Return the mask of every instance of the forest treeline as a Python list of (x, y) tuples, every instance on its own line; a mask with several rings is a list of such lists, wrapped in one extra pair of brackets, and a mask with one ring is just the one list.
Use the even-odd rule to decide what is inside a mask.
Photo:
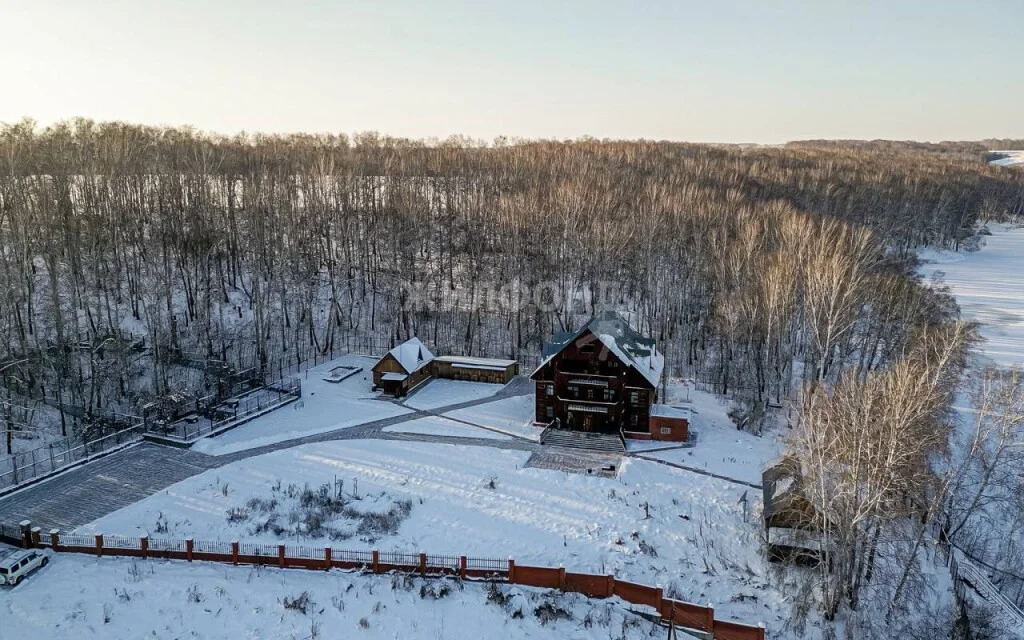
[[(662, 342), (671, 372), (695, 378), (743, 401), (753, 415), (807, 379), (837, 379), (847, 369), (865, 375), (906, 349), (915, 331), (948, 315), (951, 302), (919, 285), (910, 270), (914, 246), (956, 246), (972, 235), (978, 222), (1024, 213), (1024, 173), (986, 166), (984, 144), (804, 143), (769, 148), (640, 141), (497, 141), (489, 146), (457, 138), (433, 144), (366, 133), (354, 135), (218, 136), (191, 130), (78, 120), (44, 128), (25, 121), (0, 127), (0, 349), (0, 366), (10, 425), (28, 426), (11, 412), (26, 398), (47, 397), (78, 407), (133, 411), (144, 398), (177, 390), (172, 364), (185, 353), (221, 360), (237, 368), (263, 367), (350, 344), (353, 336), (389, 344), (415, 333), (441, 351), (530, 358), (553, 331), (575, 327), (599, 305), (615, 305)], [(563, 293), (552, 305), (493, 308), (485, 290), (513, 282), (528, 289), (553, 282)], [(431, 306), (406, 305), (409, 284), (427, 292)], [(601, 284), (617, 283), (613, 300), (600, 300)]]

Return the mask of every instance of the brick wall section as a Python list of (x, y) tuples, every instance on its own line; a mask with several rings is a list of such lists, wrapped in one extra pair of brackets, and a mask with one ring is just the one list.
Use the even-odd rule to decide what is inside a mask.
[(560, 576), (561, 572), (559, 568), (539, 567), (516, 565), (515, 569), (514, 582), (516, 584), (556, 589), (561, 588), (561, 581)]
[(563, 590), (574, 592), (581, 593), (590, 597), (603, 598), (613, 596), (613, 591), (612, 584), (614, 581), (613, 577), (597, 575), (567, 572), (565, 575), (565, 582), (562, 586)]
[[(664, 619), (680, 625), (713, 633), (717, 640), (765, 640), (765, 627), (715, 620), (713, 608), (663, 598), (663, 589), (616, 579), (615, 576), (568, 572), (563, 568), (517, 565), (512, 558), (504, 560), (443, 556), (429, 556), (425, 554), (382, 553), (377, 551), (346, 551), (323, 548), (243, 544), (238, 542), (222, 543), (187, 540), (161, 540), (145, 538), (104, 538), (103, 533), (94, 536), (64, 535), (56, 530), (43, 534), (26, 523), (13, 527), (0, 524), (0, 541), (25, 547), (50, 548), (57, 553), (80, 553), (100, 556), (152, 558), (294, 568), (324, 571), (332, 568), (369, 570), (378, 573), (401, 571), (429, 576), (454, 575), (581, 593), (589, 597), (602, 598), (614, 596), (632, 604), (650, 607)], [(432, 564), (431, 559), (442, 562), (443, 566)], [(484, 570), (481, 563), (492, 567)]]
[[(649, 430), (651, 439), (663, 441), (686, 442), (688, 434), (688, 421), (683, 418), (672, 418), (660, 416), (651, 416), (649, 419)], [(667, 433), (662, 432), (667, 429)]]
[(613, 583), (613, 589), (614, 595), (634, 604), (649, 606), (660, 613), (662, 609), (663, 594), (661, 589), (657, 587), (653, 587), (616, 579)]

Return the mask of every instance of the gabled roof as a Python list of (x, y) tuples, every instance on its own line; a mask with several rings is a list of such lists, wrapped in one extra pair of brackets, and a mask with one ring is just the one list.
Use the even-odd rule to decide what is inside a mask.
[(418, 338), (414, 337), (401, 344), (393, 348), (388, 354), (394, 357), (407, 374), (411, 374), (430, 363), (435, 358), (429, 350)]
[(616, 358), (639, 373), (655, 388), (659, 385), (664, 366), (664, 357), (656, 350), (654, 339), (643, 336), (635, 330), (615, 311), (607, 311), (593, 318), (576, 333), (559, 333), (543, 349), (544, 358), (533, 374), (542, 368), (557, 354), (589, 330)]

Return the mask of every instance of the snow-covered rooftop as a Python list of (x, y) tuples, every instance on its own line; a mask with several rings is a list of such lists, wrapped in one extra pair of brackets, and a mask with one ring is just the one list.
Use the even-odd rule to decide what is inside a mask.
[(465, 356), (438, 356), (434, 359), (437, 361), (450, 363), (454, 365), (476, 365), (484, 367), (499, 367), (503, 369), (516, 363), (515, 360), (488, 358)]
[(393, 356), (407, 373), (411, 374), (428, 364), (434, 359), (433, 355), (421, 341), (417, 337), (413, 337), (392, 349), (389, 354)]
[(691, 412), (689, 408), (658, 404), (656, 404), (650, 407), (650, 415), (653, 417), (659, 417), (690, 420), (691, 416)]
[(642, 335), (631, 327), (627, 321), (614, 311), (607, 311), (593, 318), (582, 328), (574, 334), (559, 333), (544, 349), (545, 357), (538, 367), (538, 370), (549, 362), (566, 345), (589, 329), (615, 357), (638, 372), (655, 387), (659, 386), (664, 366), (664, 356), (656, 349), (654, 340)]
[(390, 373), (385, 373), (381, 376), (382, 380), (389, 381), (399, 381), (404, 380), (408, 377), (406, 374), (396, 373), (388, 372)]

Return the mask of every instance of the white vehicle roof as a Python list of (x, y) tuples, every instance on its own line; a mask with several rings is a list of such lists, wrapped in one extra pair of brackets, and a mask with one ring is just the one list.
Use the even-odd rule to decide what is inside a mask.
[(8, 555), (1, 557), (0, 560), (0, 567), (10, 567), (24, 558), (29, 555), (36, 552), (33, 550), (15, 550)]

